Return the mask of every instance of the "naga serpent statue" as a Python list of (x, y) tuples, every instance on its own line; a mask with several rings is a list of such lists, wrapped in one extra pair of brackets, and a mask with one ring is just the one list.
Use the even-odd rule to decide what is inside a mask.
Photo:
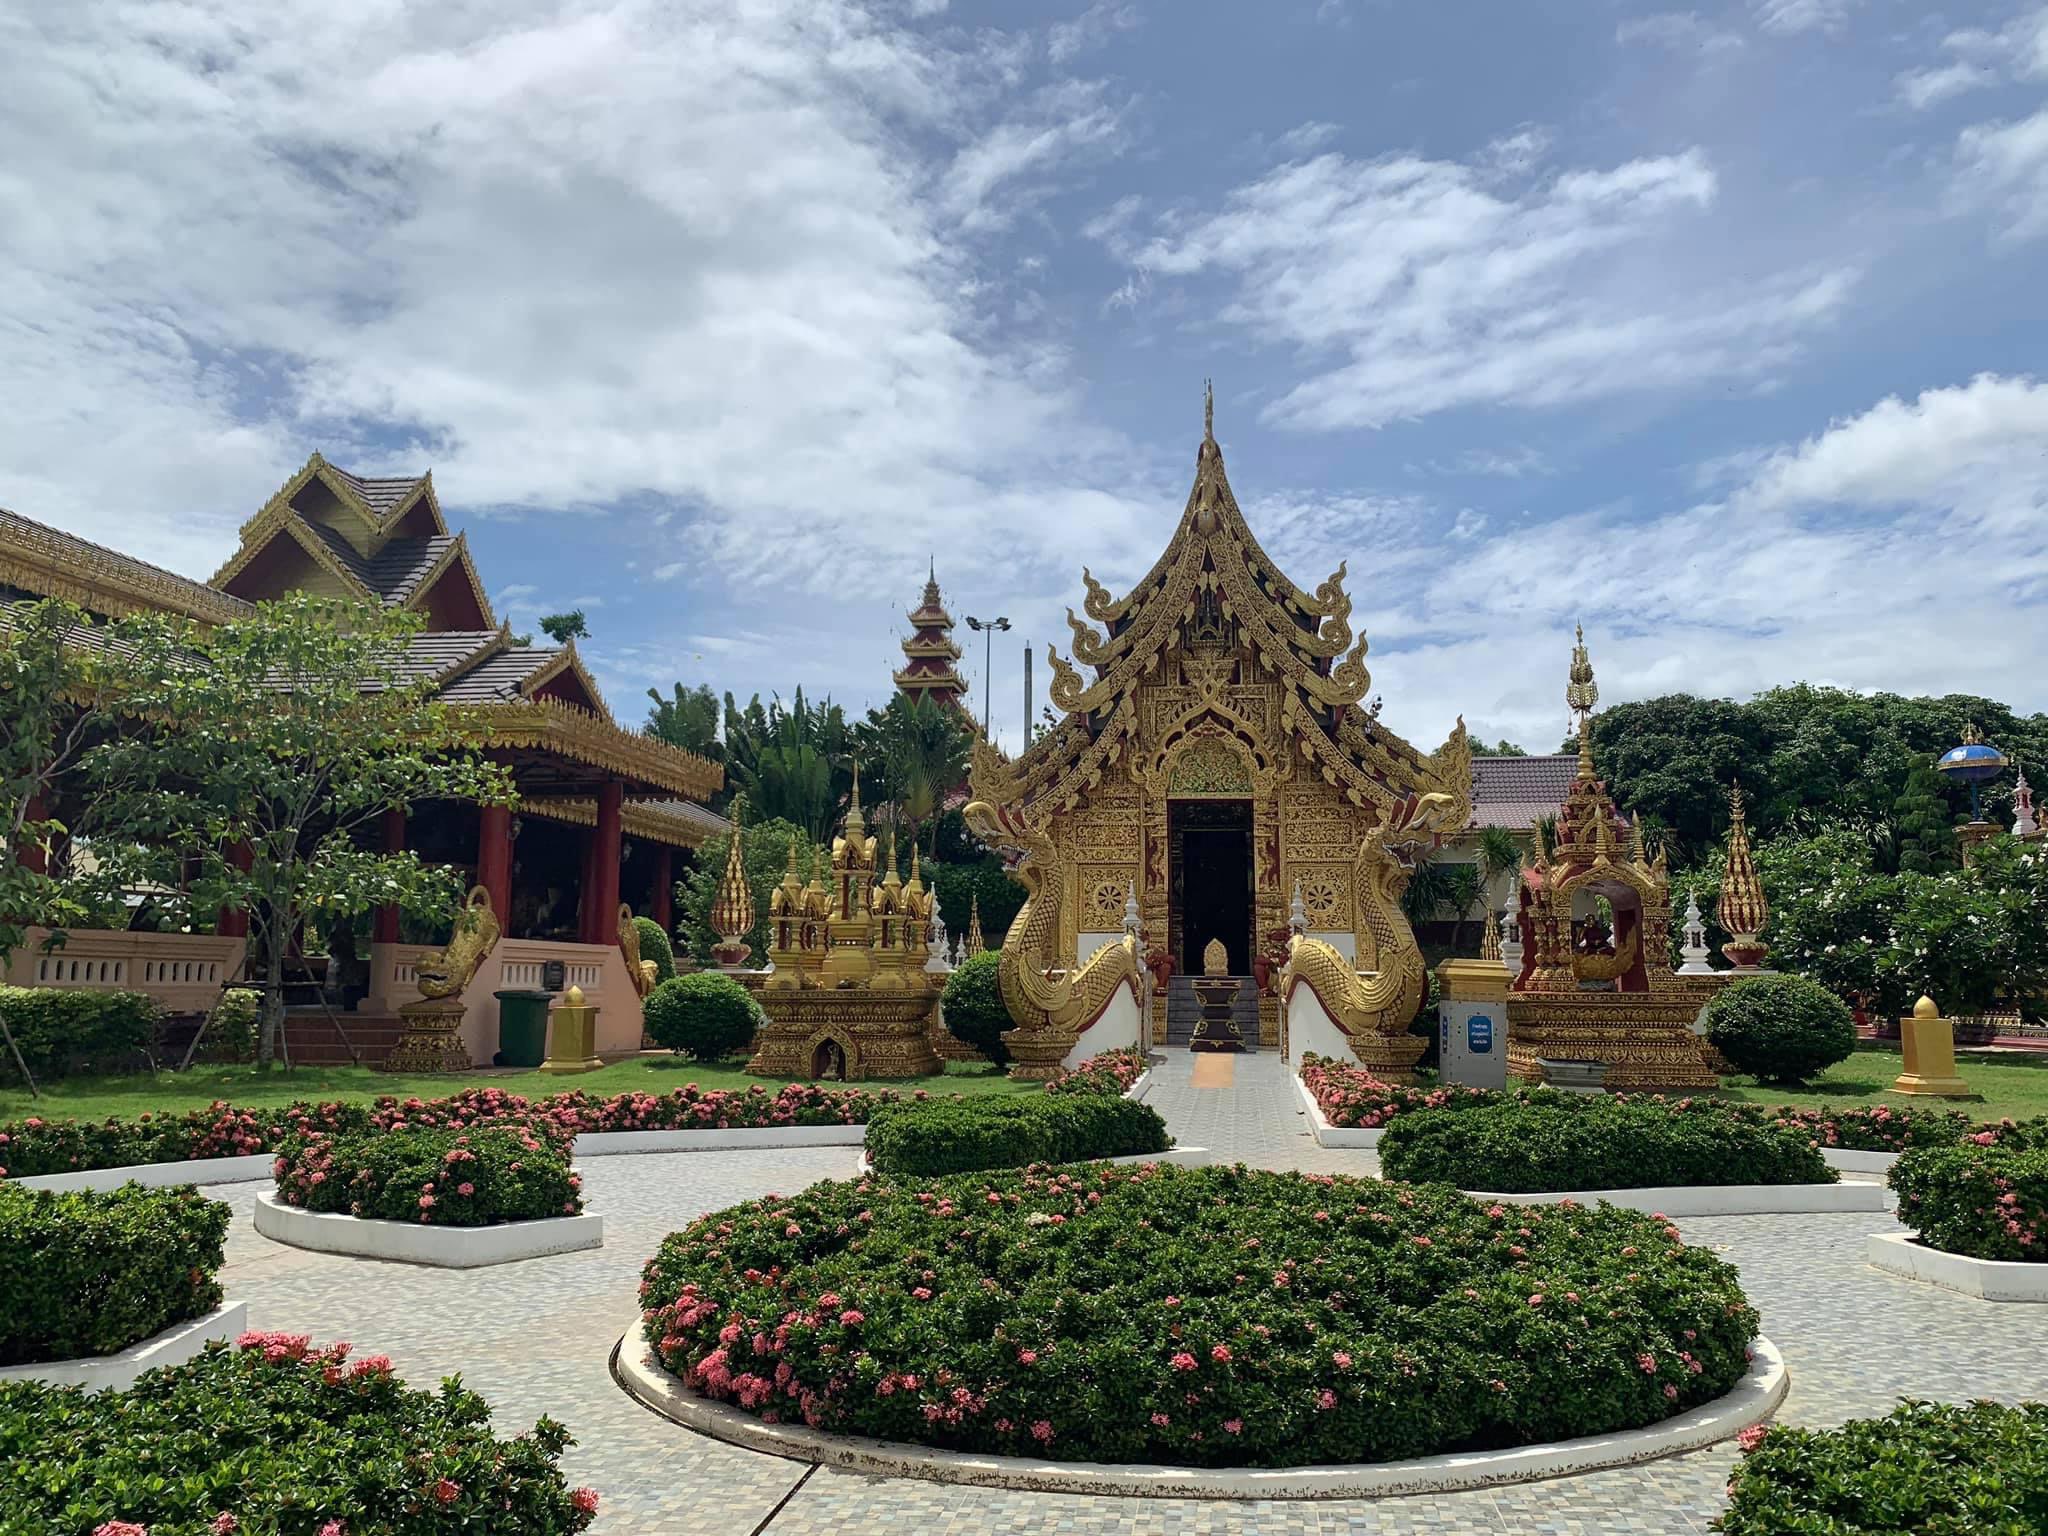
[(1098, 1017), (1116, 991), (1141, 973), (1134, 937), (1107, 945), (1078, 967), (1059, 952), (1060, 897), (1055, 850), (1051, 840), (1020, 817), (979, 800), (963, 808), (967, 824), (987, 843), (1022, 853), (1013, 871), (1028, 892), (1001, 947), (998, 976), (1002, 996), (1017, 1029), (1004, 1037), (1014, 1051), (1019, 1042), (1011, 1036), (1057, 1036), (1069, 1045), (1081, 1029)]
[(1353, 884), (1364, 937), (1370, 937), (1373, 969), (1362, 973), (1337, 949), (1324, 941), (1298, 934), (1291, 942), (1289, 962), (1280, 984), (1283, 997), (1288, 995), (1296, 978), (1312, 987), (1332, 1017), (1351, 1035), (1403, 1036), (1421, 1003), (1427, 982), (1424, 960), (1400, 901), (1412, 876), (1412, 865), (1391, 847), (1385, 827), (1373, 827), (1363, 837), (1353, 865)]
[(484, 886), (473, 887), (456, 919), (451, 939), (442, 949), (423, 953), (416, 962), (417, 987), (424, 999), (443, 999), (459, 997), (500, 937), (500, 928)]

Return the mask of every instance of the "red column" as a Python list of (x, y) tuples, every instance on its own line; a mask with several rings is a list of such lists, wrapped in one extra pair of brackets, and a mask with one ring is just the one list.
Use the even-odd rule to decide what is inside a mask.
[(597, 821), (590, 844), (589, 875), (583, 894), (581, 929), (583, 942), (598, 944), (612, 942), (616, 936), (616, 914), (619, 903), (622, 826), (623, 785), (615, 780), (603, 784), (597, 798)]
[(653, 887), (650, 899), (650, 918), (666, 932), (670, 932), (673, 918), (672, 901), (674, 884), (672, 862), (673, 851), (668, 845), (662, 844), (654, 847)]
[(479, 809), (479, 835), (477, 859), (477, 882), (485, 889), (502, 932), (508, 932), (512, 859), (511, 810), (503, 806), (484, 806)]
[[(18, 861), (24, 867), (35, 873), (47, 874), (47, 849), (39, 839), (32, 838), (23, 842), (18, 852)], [(24, 822), (40, 822), (48, 818), (47, 801), (42, 793), (38, 792), (30, 797), (24, 812)]]
[[(406, 813), (403, 807), (387, 809), (383, 814), (381, 825), (382, 852), (396, 855), (405, 849)], [(371, 937), (373, 943), (397, 943), (400, 932), (400, 908), (395, 904), (385, 904), (375, 910)]]
[[(217, 918), (216, 931), (220, 936), (247, 937), (249, 930), (249, 915), (246, 909), (234, 910), (222, 908)], [(247, 842), (240, 842), (227, 851), (228, 861), (237, 869), (246, 873), (253, 865), (253, 851)]]

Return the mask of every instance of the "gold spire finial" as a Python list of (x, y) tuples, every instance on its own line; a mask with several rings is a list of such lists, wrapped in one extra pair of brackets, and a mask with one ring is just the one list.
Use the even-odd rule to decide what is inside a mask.
[(1582, 782), (1592, 782), (1596, 777), (1590, 737), (1590, 718), (1582, 714), (1578, 727), (1579, 743), (1577, 777)]
[(1205, 378), (1204, 442), (1214, 443), (1214, 414), (1213, 381)]
[(1732, 936), (1722, 951), (1738, 969), (1755, 970), (1769, 950), (1759, 936), (1768, 920), (1769, 908), (1755, 867), (1747, 832), (1743, 795), (1738, 780), (1731, 783), (1730, 800), (1731, 822), (1728, 837), (1725, 867), (1716, 905), (1716, 918), (1722, 928)]
[(740, 825), (735, 817), (734, 831), (729, 842), (727, 861), (710, 914), (712, 926), (720, 941), (711, 948), (719, 965), (735, 968), (744, 965), (752, 950), (745, 937), (754, 927), (756, 916), (754, 901), (745, 873)]
[(857, 756), (852, 759), (852, 778), (850, 812), (858, 814), (860, 808), (860, 796), (859, 763)]
[(1583, 718), (1591, 712), (1599, 697), (1593, 669), (1584, 641), (1582, 624), (1575, 627), (1575, 639), (1566, 694), (1568, 709)]
[(971, 893), (970, 918), (964, 947), (967, 954), (981, 953), (986, 947), (979, 914), (978, 891)]

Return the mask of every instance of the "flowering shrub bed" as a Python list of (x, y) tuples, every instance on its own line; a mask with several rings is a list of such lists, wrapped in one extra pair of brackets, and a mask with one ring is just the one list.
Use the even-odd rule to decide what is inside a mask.
[(569, 1536), (588, 1527), (599, 1505), (595, 1492), (568, 1488), (557, 1461), (571, 1440), (562, 1426), (544, 1417), (526, 1435), (500, 1440), (491, 1433), (489, 1405), (451, 1380), (434, 1393), (406, 1389), (382, 1355), (352, 1357), (347, 1342), (316, 1350), (306, 1336), (248, 1333), (233, 1347), (217, 1343), (185, 1365), (145, 1373), (130, 1391), (87, 1395), (30, 1384), (0, 1385), (0, 1464), (34, 1468), (34, 1475), (0, 1479), (0, 1530), (103, 1536), (355, 1536), (490, 1532), (495, 1536)]
[(1506, 1096), (1491, 1090), (1462, 1087), (1420, 1087), (1385, 1083), (1357, 1064), (1309, 1053), (1303, 1057), (1299, 1075), (1328, 1122), (1334, 1127), (1374, 1129), (1382, 1127), (1398, 1114), (1424, 1108), (1462, 1108), (1498, 1102)]
[(1957, 1110), (1918, 1109), (1906, 1110), (1880, 1105), (1866, 1108), (1835, 1108), (1823, 1106), (1812, 1110), (1775, 1105), (1764, 1112), (1768, 1119), (1804, 1130), (1824, 1148), (1900, 1153), (1909, 1147), (1951, 1144), (1973, 1128), (1968, 1116)]
[(1111, 1094), (1005, 1099), (965, 1098), (886, 1107), (870, 1122), (865, 1140), (873, 1166), (881, 1173), (920, 1177), (979, 1170), (1164, 1152), (1173, 1144), (1161, 1116), (1150, 1106)]
[(4, 1277), (5, 1304), (0, 1306), (0, 1366), (111, 1355), (219, 1306), (222, 1292), (215, 1278), (222, 1264), (230, 1207), (201, 1197), (191, 1188), (148, 1189), (132, 1184), (110, 1192), (58, 1193), (0, 1186), (0, 1277)]
[(465, 1130), (413, 1128), (338, 1136), (315, 1133), (287, 1141), (274, 1163), (278, 1190), (285, 1203), (312, 1211), (456, 1227), (474, 1227), (579, 1214), (581, 1178), (570, 1169), (566, 1136), (540, 1134), (526, 1126), (498, 1125)]
[(1046, 1085), (1044, 1092), (1055, 1095), (1100, 1094), (1120, 1096), (1129, 1090), (1146, 1071), (1148, 1064), (1145, 1052), (1135, 1046), (1107, 1051), (1085, 1059), (1076, 1067)]
[(903, 1097), (892, 1091), (830, 1090), (807, 1084), (786, 1085), (776, 1092), (756, 1083), (744, 1091), (704, 1090), (692, 1083), (663, 1094), (629, 1093), (602, 1099), (578, 1090), (532, 1100), (497, 1088), (474, 1088), (437, 1100), (383, 1098), (372, 1104), (298, 1103), (282, 1108), (251, 1110), (218, 1101), (204, 1110), (97, 1123), (36, 1117), (0, 1124), (0, 1176), (23, 1176), (151, 1163), (255, 1154), (275, 1150), (289, 1137), (317, 1129), (333, 1134), (411, 1126), (464, 1127), (502, 1123), (548, 1123), (577, 1132), (864, 1124), (877, 1106)]
[(1382, 1169), (1389, 1179), (1453, 1184), (1461, 1188), (1509, 1193), (1704, 1185), (1830, 1183), (1838, 1181), (1809, 1136), (1798, 1130), (1680, 1105), (1585, 1096), (1557, 1096), (1553, 1102), (1505, 1102), (1461, 1111), (1425, 1110), (1404, 1114), (1388, 1127), (1379, 1146)]
[(1883, 1419), (1855, 1420), (1827, 1430), (1755, 1425), (1740, 1436), (1745, 1454), (1729, 1485), (1730, 1506), (1718, 1524), (1725, 1536), (1895, 1536), (2025, 1536), (2048, 1529), (2048, 1405), (2030, 1402), (2011, 1407), (1986, 1401), (1964, 1405), (1906, 1401)]
[(763, 1418), (963, 1450), (1114, 1462), (1273, 1466), (1371, 1461), (1559, 1439), (1650, 1424), (1727, 1392), (1743, 1374), (1757, 1321), (1729, 1264), (1685, 1245), (1667, 1223), (1623, 1209), (1487, 1207), (1444, 1188), (1410, 1188), (1351, 1178), (1150, 1164), (964, 1175), (923, 1183), (829, 1182), (708, 1215), (667, 1239), (644, 1271), (645, 1334), (664, 1365), (694, 1389)]
[(2023, 1133), (2006, 1140), (1966, 1139), (1957, 1145), (1909, 1149), (1890, 1170), (1889, 1184), (1900, 1195), (1899, 1219), (1917, 1230), (1921, 1242), (1943, 1251), (1986, 1260), (2048, 1262), (2048, 1147), (2037, 1139), (2031, 1145)]

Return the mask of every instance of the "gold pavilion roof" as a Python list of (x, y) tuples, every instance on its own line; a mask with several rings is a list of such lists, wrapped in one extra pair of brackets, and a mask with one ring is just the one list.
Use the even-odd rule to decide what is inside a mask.
[(1344, 565), (1311, 591), (1292, 582), (1258, 543), (1236, 502), (1213, 430), (1212, 398), (1186, 508), (1169, 542), (1150, 570), (1123, 597), (1114, 596), (1084, 569), (1086, 620), (1068, 610), (1073, 662), (1047, 646), (1052, 702), (1065, 716), (1013, 762), (985, 741), (976, 740), (971, 781), (974, 798), (1009, 807), (1033, 822), (1076, 806), (1139, 736), (1141, 687), (1162, 677), (1167, 652), (1180, 645), (1200, 606), (1218, 609), (1233, 625), (1237, 653), (1250, 653), (1252, 671), (1280, 686), (1278, 733), (1291, 741), (1290, 752), (1355, 804), (1376, 806), (1404, 826), (1416, 815), (1425, 795), (1440, 796), (1426, 818), (1435, 830), (1458, 831), (1472, 819), (1472, 769), (1463, 720), (1438, 751), (1426, 755), (1380, 724), (1361, 704), (1370, 687), (1366, 638), (1352, 631)]

